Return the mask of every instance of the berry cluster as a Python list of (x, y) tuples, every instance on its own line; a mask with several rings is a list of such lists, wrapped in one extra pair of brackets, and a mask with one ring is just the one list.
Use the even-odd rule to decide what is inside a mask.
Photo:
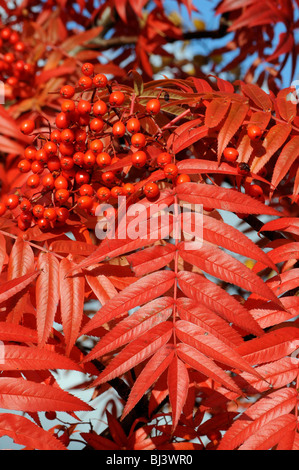
[(29, 59), (29, 54), (24, 41), (22, 41), (20, 33), (9, 27), (5, 27), (0, 30), (0, 79), (6, 85), (5, 94), (7, 99), (14, 99), (18, 98), (25, 99), (32, 96), (33, 92), (32, 81), (33, 83), (36, 71), (35, 63), (34, 65)]
[[(154, 181), (146, 182), (148, 176), (156, 169), (163, 170), (166, 182), (176, 185), (191, 181), (189, 175), (179, 173), (175, 160), (175, 156), (168, 152), (163, 139), (154, 137), (144, 130), (143, 119), (155, 120), (157, 115), (161, 112), (161, 103), (159, 95), (136, 107), (130, 90), (121, 88), (119, 84), (111, 83), (104, 74), (94, 72), (94, 67), (90, 62), (82, 65), (82, 74), (75, 86), (65, 85), (60, 88), (60, 111), (55, 117), (55, 130), (50, 124), (47, 132), (39, 132), (34, 121), (28, 118), (21, 123), (20, 130), (26, 135), (35, 135), (31, 145), (25, 148), (23, 157), (18, 164), (19, 172), (27, 174), (25, 195), (9, 194), (0, 205), (0, 217), (8, 210), (19, 210), (14, 215), (21, 230), (37, 225), (43, 230), (49, 230), (66, 222), (73, 211), (76, 215), (95, 216), (98, 206), (102, 203), (116, 204), (118, 196), (130, 197), (132, 201), (143, 195), (152, 201), (159, 196), (160, 189), (158, 183)], [(235, 163), (238, 157), (238, 150), (228, 146), (222, 155), (227, 162)], [(258, 139), (262, 132), (255, 126), (248, 128), (248, 134), (252, 140)], [(247, 175), (249, 170), (248, 165), (240, 163), (238, 167), (240, 174)], [(254, 197), (262, 197), (255, 186), (249, 189)], [(154, 155), (149, 151), (150, 147), (155, 149)], [(141, 181), (145, 181), (143, 185), (135, 184)]]
[[(148, 117), (152, 119), (160, 112), (161, 104), (158, 98), (149, 99), (142, 111), (132, 112), (130, 98), (119, 86), (114, 90), (104, 74), (95, 74), (93, 64), (85, 63), (82, 67), (82, 74), (76, 86), (66, 85), (60, 89), (61, 111), (55, 116), (55, 130), (50, 125), (47, 135), (38, 132), (31, 145), (25, 148), (23, 157), (18, 164), (18, 168), (21, 173), (27, 173), (26, 187), (31, 195), (8, 194), (0, 205), (0, 217), (8, 210), (13, 211), (18, 209), (17, 218), (18, 227), (23, 231), (37, 224), (41, 230), (48, 230), (66, 222), (72, 212), (94, 216), (100, 203), (116, 203), (119, 196), (143, 195), (152, 200), (159, 196), (160, 189), (156, 182), (148, 182), (137, 193), (136, 181), (140, 180), (142, 171), (159, 168), (164, 170), (165, 177), (175, 184), (191, 181), (187, 174), (178, 174), (178, 169), (174, 161), (174, 156), (164, 150), (162, 143), (155, 143), (160, 150), (154, 162), (147, 152), (147, 145), (151, 137), (142, 129), (141, 118)], [(36, 123), (30, 119), (25, 119), (20, 126), (20, 130), (26, 135), (36, 134)], [(124, 171), (125, 166), (133, 169), (133, 173)], [(89, 96), (83, 98), (84, 94), (89, 92)], [(125, 163), (120, 162), (126, 156)]]

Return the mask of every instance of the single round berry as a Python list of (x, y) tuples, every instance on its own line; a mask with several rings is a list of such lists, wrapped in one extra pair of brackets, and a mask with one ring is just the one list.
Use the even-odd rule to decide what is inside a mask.
[(43, 217), (44, 211), (44, 206), (41, 205), (41, 204), (37, 204), (33, 207), (32, 212), (35, 218), (39, 219)]
[(107, 201), (110, 197), (111, 193), (110, 189), (103, 186), (98, 189), (96, 193), (99, 200), (102, 201)]
[(23, 198), (21, 203), (20, 204), (20, 209), (25, 212), (30, 211), (31, 209), (31, 203), (28, 199), (24, 198)]
[(124, 103), (125, 97), (125, 95), (120, 91), (114, 91), (116, 92), (112, 92), (109, 97), (109, 103), (113, 106), (120, 106)]
[(111, 190), (111, 196), (115, 198), (119, 198), (118, 197), (123, 195), (123, 188), (119, 186), (114, 186)]
[(161, 105), (158, 99), (154, 98), (154, 99), (149, 100), (146, 105), (146, 111), (151, 114), (158, 114), (161, 108)]
[(80, 209), (84, 209), (87, 210), (91, 209), (93, 203), (93, 199), (91, 197), (87, 196), (80, 196), (77, 201), (77, 204)]
[(119, 122), (114, 123), (112, 128), (112, 132), (114, 136), (119, 137), (123, 137), (126, 131), (126, 128), (122, 121), (117, 121)]
[(239, 154), (238, 150), (232, 147), (228, 147), (224, 149), (223, 154), (224, 158), (228, 161), (231, 162), (235, 162), (237, 159), (239, 155)]
[(64, 207), (57, 207), (55, 208), (57, 216), (57, 221), (63, 223), (68, 219), (70, 214), (68, 209)]
[(146, 164), (147, 158), (146, 153), (143, 151), (141, 150), (134, 153), (131, 158), (132, 165), (136, 168), (140, 168), (144, 166)]
[(104, 122), (102, 118), (93, 118), (90, 123), (90, 130), (96, 133), (100, 133), (102, 130), (104, 126)]
[(144, 194), (145, 194), (147, 198), (151, 199), (157, 197), (159, 194), (159, 188), (157, 184), (153, 182), (149, 182), (151, 183), (147, 183), (144, 188)]
[(60, 175), (60, 176), (57, 177), (54, 182), (54, 187), (57, 189), (67, 189), (68, 187), (68, 182), (66, 178)]
[(250, 139), (255, 141), (260, 139), (260, 136), (261, 138), (263, 132), (262, 131), (260, 127), (256, 125), (250, 125), (247, 130), (247, 133)]
[(35, 124), (33, 120), (29, 119), (22, 121), (21, 126), (20, 124), (20, 129), (23, 134), (27, 135), (32, 134), (35, 128)]
[(50, 221), (48, 219), (44, 218), (39, 218), (41, 219), (38, 219), (37, 223), (38, 227), (42, 230), (48, 230), (50, 227)]
[(49, 208), (45, 208), (44, 212), (43, 217), (44, 218), (52, 222), (56, 220), (57, 216), (57, 214), (55, 208), (51, 207)]
[(255, 184), (248, 186), (248, 191), (247, 191), (249, 195), (255, 198), (259, 198), (259, 197), (263, 196), (263, 190), (259, 185)]
[(146, 138), (144, 134), (140, 133), (136, 133), (132, 136), (131, 141), (131, 143), (134, 147), (139, 148), (141, 148), (145, 146), (146, 142)]
[(103, 100), (99, 100), (95, 102), (93, 106), (93, 113), (97, 116), (106, 114), (108, 109), (106, 104)]
[(131, 118), (127, 121), (126, 125), (127, 129), (130, 133), (135, 133), (140, 131), (141, 126), (140, 121), (136, 118)]
[(4, 200), (5, 207), (10, 210), (12, 210), (16, 208), (18, 206), (19, 202), (19, 197), (15, 194), (10, 194), (12, 195), (7, 195)]
[(97, 155), (96, 160), (96, 162), (99, 167), (102, 168), (103, 168), (110, 165), (111, 163), (111, 158), (109, 154), (105, 152), (101, 152)]
[(79, 192), (79, 194), (82, 196), (93, 196), (94, 192), (93, 187), (89, 184), (84, 184), (80, 187)]
[(64, 188), (56, 190), (55, 194), (55, 198), (58, 202), (63, 203), (67, 202), (68, 198), (69, 200), (70, 195), (69, 191), (66, 189), (62, 189)]
[(182, 174), (178, 175), (175, 181), (175, 184), (178, 185), (188, 182), (192, 181), (191, 180), (190, 176), (187, 174)]
[(99, 73), (101, 74), (96, 74), (93, 79), (93, 83), (96, 87), (103, 88), (107, 85), (108, 81), (107, 77), (103, 74)]
[(115, 180), (115, 174), (111, 171), (107, 171), (102, 174), (102, 179), (104, 183), (113, 183)]
[(49, 173), (43, 177), (42, 181), (42, 185), (47, 189), (54, 189), (55, 183), (55, 179), (51, 172)]
[(64, 100), (61, 105), (61, 111), (65, 113), (70, 113), (74, 111), (75, 109), (75, 102), (73, 100), (67, 99), (69, 100)]
[(91, 103), (89, 101), (81, 99), (78, 103), (77, 108), (78, 112), (83, 115), (89, 114), (91, 111)]
[(55, 124), (58, 129), (64, 129), (68, 127), (70, 123), (70, 121), (69, 114), (61, 112), (57, 114), (55, 120)]
[(68, 128), (61, 130), (61, 142), (66, 143), (70, 143), (74, 142), (75, 138), (75, 134), (73, 130)]
[(177, 165), (170, 163), (166, 165), (165, 165), (163, 169), (166, 177), (171, 179), (176, 178), (176, 177), (178, 174), (178, 169)]
[(87, 76), (89, 76), (93, 75), (94, 71), (94, 65), (90, 63), (84, 63), (81, 68), (82, 73)]
[(166, 164), (170, 164), (172, 160), (172, 159), (171, 155), (167, 152), (163, 152), (159, 154), (157, 158), (157, 163), (159, 167), (163, 168)]
[(31, 169), (31, 164), (29, 160), (23, 159), (18, 164), (18, 168), (21, 173), (26, 173), (30, 171)]
[(64, 85), (60, 90), (60, 95), (64, 98), (69, 99), (73, 97), (75, 93), (75, 88), (72, 86), (68, 85)]
[(52, 156), (51, 158), (50, 156), (47, 162), (47, 166), (49, 170), (49, 171), (53, 172), (54, 171), (58, 171), (61, 167), (61, 165), (60, 160), (58, 156)]
[(123, 191), (123, 194), (127, 196), (129, 196), (133, 194), (136, 190), (135, 186), (131, 183), (127, 183), (122, 187)]
[(82, 169), (81, 169), (77, 171), (75, 176), (75, 180), (78, 185), (87, 184), (89, 183), (90, 179), (90, 175), (86, 170)]
[(96, 154), (102, 153), (104, 146), (101, 140), (97, 139), (90, 141), (90, 146), (89, 146), (91, 151), (92, 151)]
[(38, 161), (33, 161), (31, 165), (31, 171), (36, 174), (41, 174), (44, 170), (44, 164), (42, 162)]
[(48, 156), (53, 156), (57, 154), (57, 150), (58, 150), (56, 143), (51, 141), (49, 141), (45, 143), (43, 147), (44, 151), (46, 152)]
[(73, 156), (73, 160), (75, 164), (79, 166), (83, 165), (84, 157), (84, 153), (82, 152), (76, 152)]
[(58, 129), (53, 131), (52, 131), (50, 136), (50, 140), (55, 143), (60, 143), (61, 141), (61, 133)]
[(80, 78), (78, 82), (78, 85), (81, 89), (86, 90), (90, 89), (92, 86), (93, 85), (93, 81), (91, 77), (84, 75), (81, 77)]
[(37, 153), (37, 151), (35, 147), (33, 146), (29, 146), (25, 148), (24, 152), (24, 156), (26, 159), (31, 161), (35, 160)]
[(46, 413), (45, 411), (45, 416), (48, 420), (52, 420), (56, 419), (56, 412), (54, 411), (47, 411)]
[(30, 175), (27, 180), (27, 186), (33, 189), (38, 187), (40, 183), (40, 177), (36, 174), (32, 174), (34, 175)]
[(88, 152), (85, 152), (83, 160), (83, 165), (87, 168), (92, 168), (96, 162), (96, 157), (94, 153), (90, 150), (86, 151)]

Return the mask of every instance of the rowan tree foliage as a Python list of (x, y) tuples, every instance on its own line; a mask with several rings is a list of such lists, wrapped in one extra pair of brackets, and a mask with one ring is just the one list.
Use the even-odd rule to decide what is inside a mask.
[[(208, 28), (203, 7), (190, 0), (177, 0), (177, 12), (174, 16), (167, 1), (24, 0), (19, 2), (0, 1), (2, 24), (0, 32), (0, 71), (6, 100), (0, 109), (1, 136), (0, 259), (1, 272), (0, 295), (0, 436), (8, 436), (23, 449), (65, 450), (75, 444), (82, 450), (298, 450), (299, 244), (299, 119), (296, 89), (290, 84), (296, 73), (298, 1), (225, 0), (213, 6), (216, 27)], [(181, 59), (176, 52), (188, 42), (194, 46), (193, 59)], [(208, 40), (209, 53), (199, 61), (195, 48)], [(63, 379), (78, 373), (79, 380), (70, 390)], [(281, 87), (287, 73), (290, 87)]]

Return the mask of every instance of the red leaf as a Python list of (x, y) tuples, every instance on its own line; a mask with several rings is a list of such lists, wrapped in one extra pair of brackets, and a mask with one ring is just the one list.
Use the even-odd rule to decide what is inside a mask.
[(284, 147), (281, 152), (277, 160), (273, 171), (271, 183), (275, 189), (288, 172), (294, 162), (295, 162), (299, 155), (299, 136), (294, 136)]
[(93, 383), (92, 386), (97, 386), (123, 374), (142, 362), (161, 348), (168, 342), (172, 335), (172, 331), (173, 327), (172, 322), (163, 322), (163, 323), (155, 326), (137, 339), (134, 340), (129, 344), (114, 358), (100, 375)]
[(242, 306), (238, 301), (217, 285), (205, 278), (205, 277), (195, 273), (191, 273), (184, 271), (178, 272), (179, 285), (183, 292), (190, 298), (205, 305), (209, 308), (217, 313), (222, 317), (247, 331), (259, 336), (263, 334), (263, 331), (252, 317), (245, 307)]
[(10, 298), (27, 287), (39, 274), (38, 270), (37, 272), (30, 273), (15, 279), (8, 281), (0, 286), (0, 303), (2, 303)]
[(224, 150), (227, 146), (231, 139), (239, 129), (243, 122), (247, 114), (248, 110), (248, 105), (242, 103), (232, 102), (230, 109), (224, 123), (222, 125), (218, 135), (218, 157), (217, 159), (219, 164)]
[(81, 334), (84, 334), (89, 331), (100, 326), (121, 314), (131, 309), (153, 300), (163, 294), (174, 285), (175, 273), (168, 271), (162, 271), (160, 272), (152, 273), (145, 277), (140, 279), (131, 285), (127, 287), (115, 297), (107, 302), (93, 317), (83, 329)]
[(5, 345), (4, 350), (4, 360), (1, 364), (1, 370), (35, 370), (58, 369), (72, 370), (83, 371), (75, 362), (53, 351), (30, 346), (32, 347), (12, 345)]
[(0, 392), (1, 408), (16, 410), (31, 412), (46, 411), (89, 411), (93, 409), (88, 405), (76, 397), (56, 387), (44, 384), (17, 378), (8, 378), (4, 377), (0, 379)]
[(241, 88), (244, 95), (251, 99), (255, 105), (262, 109), (262, 110), (266, 112), (270, 112), (272, 109), (272, 102), (270, 96), (258, 86), (254, 84), (249, 84), (241, 83)]
[(8, 323), (9, 322), (0, 322), (0, 340), (5, 341), (24, 342), (33, 343), (37, 343), (37, 333), (36, 331), (21, 325)]
[(74, 264), (69, 259), (65, 258), (60, 262), (59, 274), (60, 290), (60, 304), (62, 323), (66, 344), (66, 355), (69, 355), (71, 350), (77, 339), (81, 326), (83, 314), (84, 300), (85, 280), (82, 273), (72, 271), (72, 274), (68, 275), (74, 266)]
[(180, 249), (180, 256), (186, 261), (198, 267), (205, 272), (225, 281), (249, 291), (254, 292), (258, 294), (266, 299), (271, 300), (279, 304), (281, 303), (266, 283), (251, 270), (242, 263), (217, 247), (205, 244), (199, 249), (196, 251), (184, 251), (184, 243), (179, 245)]
[(149, 273), (160, 269), (165, 266), (173, 260), (175, 255), (176, 247), (168, 243), (167, 245), (159, 246), (158, 245), (141, 250), (126, 257), (130, 264), (135, 275), (139, 277)]
[(208, 103), (207, 108), (205, 114), (205, 125), (209, 128), (213, 128), (217, 126), (224, 118), (229, 108), (231, 103), (230, 100), (223, 98), (217, 98)]
[(260, 156), (256, 156), (253, 161), (251, 165), (251, 171), (258, 173), (265, 165), (279, 148), (284, 144), (288, 137), (291, 131), (291, 125), (282, 123), (284, 124), (279, 123), (273, 126), (269, 131), (265, 137), (263, 142), (263, 146), (265, 150), (264, 154)]
[(237, 347), (236, 351), (246, 359), (246, 361), (252, 364), (258, 364), (275, 361), (284, 357), (294, 352), (299, 345), (299, 329), (295, 327), (291, 326), (289, 327), (284, 327), (265, 333), (262, 337), (253, 339)]
[(87, 356), (85, 357), (84, 362), (90, 361), (111, 351), (120, 347), (136, 338), (154, 326), (167, 320), (172, 313), (174, 301), (172, 297), (163, 297), (154, 300), (141, 307), (136, 311), (119, 323), (101, 339)]
[(215, 362), (210, 358), (203, 354), (196, 348), (188, 344), (182, 343), (177, 344), (177, 353), (180, 358), (187, 364), (195, 370), (196, 370), (208, 377), (221, 384), (228, 389), (236, 392), (241, 394), (241, 391), (230, 377), (225, 371), (215, 364)]
[(9, 436), (17, 444), (24, 446), (33, 450), (67, 450), (60, 440), (54, 437), (52, 433), (43, 429), (28, 419), (23, 416), (10, 413), (1, 413), (0, 418), (0, 436)]
[(260, 433), (264, 434), (264, 438), (268, 439), (272, 434), (268, 434), (267, 429), (267, 424), (270, 423), (281, 415), (285, 415), (290, 412), (296, 405), (296, 391), (291, 388), (286, 388), (274, 392), (259, 400), (248, 408), (242, 418), (243, 419), (236, 420), (225, 434), (218, 448), (220, 450), (231, 450), (239, 446), (245, 441), (245, 447), (252, 446), (254, 441), (259, 442), (259, 438), (258, 437)]
[(176, 427), (180, 418), (187, 397), (189, 385), (189, 376), (188, 371), (184, 363), (175, 355), (172, 360), (169, 366), (168, 371), (168, 383), (169, 395), (170, 403), (172, 411), (172, 429), (174, 430)]
[(37, 267), (41, 272), (36, 283), (36, 298), (37, 320), (37, 328), (39, 345), (42, 345), (46, 343), (50, 333), (53, 323), (59, 300), (59, 263), (56, 257), (50, 253), (41, 252), (38, 257), (37, 263)]
[(175, 350), (173, 345), (167, 344), (158, 350), (145, 366), (136, 380), (134, 384), (128, 399), (122, 415), (122, 419), (131, 411), (142, 397), (147, 391), (157, 380), (160, 376), (167, 368), (173, 359)]

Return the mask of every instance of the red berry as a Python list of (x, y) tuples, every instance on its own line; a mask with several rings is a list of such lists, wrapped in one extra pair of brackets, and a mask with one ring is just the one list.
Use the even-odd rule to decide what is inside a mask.
[(50, 228), (50, 222), (49, 220), (44, 218), (39, 218), (41, 219), (38, 219), (37, 223), (38, 227), (42, 230), (46, 230)]
[(68, 128), (67, 128), (61, 131), (61, 141), (64, 143), (72, 143), (75, 139), (75, 134), (73, 130)]
[(134, 193), (136, 189), (135, 190), (135, 186), (131, 183), (128, 183), (124, 184), (124, 185), (122, 189), (123, 189), (123, 194), (128, 196)]
[(56, 412), (54, 411), (47, 411), (46, 413), (45, 411), (45, 416), (48, 420), (52, 420), (56, 419)]
[(60, 95), (64, 98), (69, 99), (73, 97), (75, 93), (75, 91), (74, 87), (69, 85), (64, 85), (60, 90)]
[(101, 132), (104, 126), (104, 122), (102, 118), (93, 118), (90, 123), (90, 127), (91, 131), (98, 133)]
[(74, 162), (73, 158), (69, 157), (71, 156), (66, 156), (62, 158), (61, 158), (60, 162), (62, 170), (69, 170), (73, 168), (75, 163)]
[(58, 202), (63, 203), (67, 202), (70, 196), (70, 194), (68, 190), (63, 188), (64, 189), (58, 189), (55, 193), (55, 198)]
[(140, 168), (144, 166), (146, 162), (147, 158), (146, 153), (142, 151), (138, 151), (134, 153), (131, 158), (132, 165), (137, 168)]
[(93, 187), (89, 184), (84, 184), (80, 187), (79, 192), (81, 196), (93, 196), (94, 192)]
[(106, 76), (103, 74), (96, 74), (93, 79), (93, 83), (96, 87), (103, 88), (107, 85), (108, 81)]
[(49, 157), (47, 153), (44, 149), (39, 149), (36, 153), (36, 161), (37, 161), (44, 164), (48, 162)]
[(98, 154), (96, 158), (96, 161), (99, 167), (102, 168), (111, 164), (111, 158), (109, 154), (105, 152), (102, 152)]
[(124, 103), (125, 97), (125, 95), (120, 91), (114, 91), (116, 92), (112, 92), (109, 97), (109, 103), (113, 106), (120, 106)]
[(107, 171), (102, 174), (102, 179), (104, 183), (113, 183), (115, 179), (115, 174), (111, 171)]
[(68, 127), (69, 126), (70, 120), (69, 115), (66, 113), (61, 112), (57, 114), (55, 120), (56, 127), (59, 129), (64, 129)]
[(21, 210), (26, 212), (30, 210), (31, 208), (31, 203), (28, 199), (24, 198), (23, 198), (21, 203), (20, 204), (20, 208)]
[(31, 164), (29, 160), (23, 159), (18, 164), (18, 168), (21, 173), (26, 173), (30, 171), (31, 169)]
[(40, 182), (40, 177), (36, 174), (32, 174), (34, 175), (29, 176), (26, 183), (27, 183), (27, 186), (31, 188), (37, 188), (39, 186)]
[(32, 210), (34, 217), (37, 217), (35, 218), (39, 219), (43, 217), (44, 210), (44, 207), (42, 205), (38, 204), (34, 206)]
[(93, 80), (88, 76), (84, 75), (81, 77), (80, 78), (78, 82), (78, 85), (81, 89), (86, 90), (91, 88), (93, 83)]
[(87, 196), (80, 196), (77, 201), (77, 204), (79, 208), (83, 209), (88, 210), (92, 207), (93, 201), (93, 200), (91, 197)]
[(33, 173), (37, 174), (41, 174), (44, 170), (44, 164), (42, 162), (38, 161), (33, 161), (31, 165), (31, 169)]
[(54, 186), (57, 189), (67, 189), (68, 187), (68, 182), (66, 178), (62, 176), (59, 176), (55, 179)]
[(147, 198), (151, 199), (154, 198), (159, 195), (159, 188), (157, 184), (153, 182), (149, 182), (151, 183), (147, 183), (144, 188), (144, 194), (145, 194)]
[(262, 135), (262, 131), (260, 127), (256, 125), (250, 125), (248, 128), (247, 133), (250, 139), (253, 140), (259, 140)]
[(76, 152), (73, 156), (73, 160), (75, 164), (79, 166), (83, 165), (84, 157), (84, 153), (82, 152)]
[(117, 198), (119, 196), (123, 195), (123, 188), (119, 186), (116, 186), (111, 189), (111, 196), (115, 198)]
[(140, 133), (136, 133), (132, 136), (131, 140), (131, 144), (135, 147), (137, 148), (141, 148), (144, 147), (146, 143), (146, 139), (144, 134)]
[(227, 161), (231, 162), (235, 162), (237, 159), (239, 155), (239, 153), (237, 149), (230, 147), (228, 147), (224, 149), (223, 154), (224, 157)]
[(114, 124), (112, 128), (112, 132), (114, 136), (119, 137), (123, 137), (126, 131), (125, 125), (120, 121), (119, 121), (115, 123)]
[(16, 208), (18, 206), (19, 202), (19, 198), (17, 195), (13, 194), (9, 195), (7, 195), (4, 200), (5, 207), (10, 210), (12, 210)]
[(97, 196), (100, 201), (107, 201), (109, 198), (111, 194), (109, 188), (104, 187), (100, 187), (97, 191)]
[(154, 99), (149, 100), (146, 105), (146, 111), (151, 114), (155, 114), (159, 113), (161, 107), (160, 103), (158, 99), (154, 98)]
[(163, 169), (166, 177), (171, 179), (175, 178), (178, 174), (178, 167), (174, 164), (170, 163), (166, 165), (165, 165)]
[(20, 129), (23, 134), (28, 135), (32, 133), (35, 128), (35, 124), (33, 120), (27, 119), (22, 122), (20, 126)]
[(72, 143), (68, 143), (62, 142), (61, 143), (59, 147), (60, 153), (64, 156), (72, 156), (74, 153), (74, 145)]
[(163, 152), (159, 154), (157, 158), (157, 163), (159, 167), (163, 168), (166, 164), (170, 164), (172, 160), (172, 159), (171, 155), (167, 152)]
[(61, 111), (65, 113), (70, 113), (74, 111), (75, 109), (75, 102), (73, 100), (67, 99), (68, 100), (64, 100), (61, 105)]
[(57, 207), (55, 208), (57, 216), (57, 221), (64, 223), (69, 217), (69, 210), (67, 208), (63, 207)]
[(263, 196), (263, 190), (259, 185), (255, 184), (248, 186), (248, 191), (247, 191), (249, 195), (255, 198), (261, 198), (259, 197)]
[(52, 156), (54, 157), (49, 157), (49, 158), (47, 162), (47, 166), (49, 170), (51, 172), (59, 170), (61, 166), (60, 161), (60, 159), (56, 156)]
[(55, 184), (55, 180), (53, 175), (51, 174), (53, 173), (49, 173), (43, 177), (42, 181), (42, 185), (47, 189), (53, 189)]
[(5, 213), (7, 209), (4, 203), (0, 203), (0, 217), (2, 217)]
[(84, 184), (88, 184), (90, 180), (90, 174), (86, 171), (83, 168), (82, 170), (78, 170), (75, 176), (75, 180), (77, 184), (81, 185)]
[(127, 129), (130, 133), (135, 133), (140, 131), (141, 126), (140, 121), (136, 118), (131, 118), (127, 121), (126, 125)]
[(56, 210), (53, 208), (45, 208), (43, 216), (46, 220), (47, 219), (52, 222), (56, 220), (57, 216)]
[(82, 73), (87, 76), (91, 76), (94, 72), (94, 68), (93, 64), (89, 63), (84, 63), (81, 68)]
[(81, 99), (78, 103), (77, 108), (78, 112), (81, 114), (85, 115), (90, 113), (91, 111), (91, 103), (89, 101)]
[(55, 130), (53, 131), (52, 131), (50, 136), (50, 140), (55, 143), (60, 143), (61, 141), (61, 132), (59, 130)]
[(99, 100), (95, 102), (93, 106), (93, 112), (96, 116), (101, 115), (107, 114), (106, 113), (108, 109), (106, 104), (103, 100)]
[(191, 180), (190, 176), (186, 174), (182, 174), (178, 175), (175, 181), (176, 185), (182, 184), (188, 182), (192, 181)]
[(90, 142), (90, 150), (91, 150), (96, 154), (98, 154), (102, 152), (104, 147), (102, 141), (98, 139), (96, 139)]
[(243, 162), (242, 162), (238, 164), (238, 173), (243, 176), (248, 176), (246, 175), (250, 174), (250, 168), (248, 164)]
[(92, 168), (94, 165), (96, 161), (96, 157), (94, 153), (90, 150), (86, 151), (88, 152), (85, 152), (83, 160), (83, 163), (86, 168)]

